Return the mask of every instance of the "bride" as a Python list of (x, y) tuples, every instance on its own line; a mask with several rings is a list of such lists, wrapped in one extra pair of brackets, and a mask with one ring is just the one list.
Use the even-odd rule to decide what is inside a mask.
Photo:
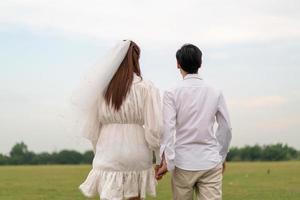
[(154, 150), (156, 157), (156, 164), (160, 163), (159, 156), (160, 134), (162, 121), (159, 92), (150, 82), (143, 80), (139, 64), (140, 49), (134, 41), (124, 40), (114, 47), (110, 54), (104, 58), (103, 63), (98, 66), (91, 72), (89, 77), (85, 80), (87, 87), (83, 89), (85, 97), (84, 103), (79, 105), (84, 111), (84, 127), (82, 130), (85, 137), (91, 141), (94, 150), (95, 156), (93, 160), (93, 167), (86, 179), (79, 187), (82, 193), (88, 197), (95, 197), (98, 193), (102, 200), (120, 200), (127, 199), (134, 200), (145, 199), (147, 194), (152, 196), (156, 196), (156, 185), (155, 174), (152, 163)]

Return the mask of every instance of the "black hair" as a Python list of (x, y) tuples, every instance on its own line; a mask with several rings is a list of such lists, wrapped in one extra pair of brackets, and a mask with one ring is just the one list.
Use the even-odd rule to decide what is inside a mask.
[(200, 49), (196, 46), (191, 44), (184, 44), (176, 53), (176, 58), (178, 63), (182, 69), (186, 72), (190, 74), (197, 73), (199, 68), (201, 67), (202, 61), (202, 53)]

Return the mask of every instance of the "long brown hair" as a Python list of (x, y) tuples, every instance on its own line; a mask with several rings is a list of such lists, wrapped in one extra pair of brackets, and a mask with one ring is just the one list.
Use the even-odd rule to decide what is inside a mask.
[(124, 59), (109, 84), (106, 90), (104, 97), (107, 104), (112, 106), (115, 110), (119, 110), (129, 91), (132, 85), (133, 80), (134, 76), (134, 73), (139, 76), (141, 77), (141, 73), (139, 63), (140, 52), (140, 48), (138, 46), (135, 42), (131, 41), (128, 51)]

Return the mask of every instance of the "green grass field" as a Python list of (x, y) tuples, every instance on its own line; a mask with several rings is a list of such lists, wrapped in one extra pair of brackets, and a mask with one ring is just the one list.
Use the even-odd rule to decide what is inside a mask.
[[(0, 167), (0, 200), (81, 200), (85, 199), (77, 189), (79, 184), (84, 180), (91, 167), (86, 165), (72, 166), (57, 166), (4, 166)], [(244, 162), (242, 163), (229, 163), (224, 178), (223, 187), (223, 200), (300, 200), (300, 162), (264, 162), (248, 163)], [(170, 177), (166, 176), (158, 185), (158, 195), (157, 200), (167, 200), (171, 199), (170, 182)], [(269, 168), (270, 174), (267, 173)]]

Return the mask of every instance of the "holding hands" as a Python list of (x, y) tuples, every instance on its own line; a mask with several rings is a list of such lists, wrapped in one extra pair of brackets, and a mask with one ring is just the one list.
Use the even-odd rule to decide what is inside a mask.
[(163, 154), (161, 163), (160, 165), (156, 165), (155, 168), (155, 176), (156, 180), (161, 180), (164, 175), (168, 172), (167, 165), (164, 154)]

